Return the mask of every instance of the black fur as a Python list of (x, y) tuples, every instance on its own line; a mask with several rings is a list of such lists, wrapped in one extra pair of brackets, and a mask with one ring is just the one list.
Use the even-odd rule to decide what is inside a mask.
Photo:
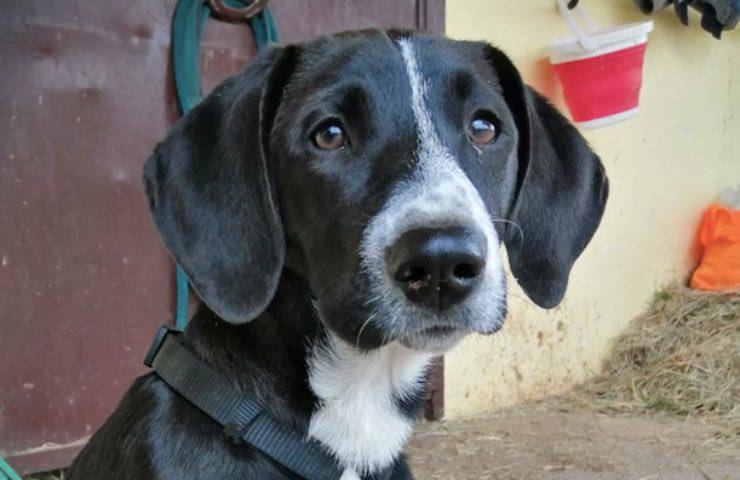
[[(237, 323), (256, 317), (272, 299), (282, 268), (284, 253), (283, 231), (276, 205), (277, 201), (268, 174), (267, 158), (262, 154), (261, 129), (268, 130), (292, 61), (291, 48), (282, 51), (274, 50), (259, 59), (241, 75), (230, 78), (174, 126), (167, 139), (158, 146), (144, 168), (144, 182), (154, 220), (166, 245), (187, 273), (192, 286), (223, 319)], [(270, 84), (265, 81), (271, 75)]]
[[(153, 217), (165, 243), (204, 302), (186, 329), (186, 342), (198, 356), (229, 377), (277, 420), (305, 432), (317, 401), (308, 384), (306, 358), (311, 342), (320, 341), (328, 329), (349, 342), (354, 342), (367, 314), (368, 280), (361, 270), (357, 251), (364, 228), (381, 207), (392, 190), (411, 174), (418, 141), (413, 116), (408, 106), (409, 85), (395, 41), (411, 33), (370, 31), (322, 38), (306, 44), (275, 49), (260, 57), (244, 72), (226, 81), (176, 124), (145, 165), (144, 181)], [(505, 239), (512, 270), (527, 293), (539, 306), (552, 307), (562, 299), (572, 264), (588, 242), (600, 221), (607, 195), (607, 180), (599, 160), (575, 129), (553, 107), (523, 83), (506, 55), (488, 45), (413, 34), (430, 87), (429, 102), (442, 137), (478, 190), (492, 217), (507, 218), (519, 224), (523, 233), (496, 223), (500, 236)], [(229, 444), (219, 426), (151, 374), (137, 380), (114, 412), (75, 461), (68, 475), (71, 480), (222, 479), (287, 479), (296, 477), (251, 447)], [(479, 105), (496, 112), (502, 132), (499, 140), (481, 155), (471, 148), (461, 130), (462, 121)], [(310, 131), (326, 117), (340, 117), (350, 138), (350, 149), (321, 153), (310, 144)], [(369, 350), (392, 340), (382, 328), (370, 324), (359, 346)], [(404, 415), (414, 416), (423, 395), (422, 391), (396, 401)], [(395, 465), (394, 479), (412, 478), (402, 456)], [(313, 301), (322, 309), (322, 320), (315, 317)]]
[(608, 182), (602, 163), (573, 125), (569, 122), (541, 95), (523, 83), (517, 70), (508, 58), (499, 50), (487, 47), (486, 56), (496, 69), (503, 92), (516, 123), (520, 138), (518, 149), (519, 168), (516, 200), (508, 217), (515, 223), (507, 227), (506, 243), (511, 269), (518, 282), (533, 301), (544, 308), (551, 308), (560, 303), (566, 291), (570, 269), (593, 235), (602, 217), (608, 195)]

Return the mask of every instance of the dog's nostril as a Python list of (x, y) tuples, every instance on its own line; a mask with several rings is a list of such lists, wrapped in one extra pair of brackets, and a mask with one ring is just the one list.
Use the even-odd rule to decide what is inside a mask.
[(401, 274), (396, 277), (398, 281), (406, 283), (418, 282), (422, 282), (428, 279), (429, 274), (423, 267), (417, 266), (413, 266), (402, 270)]
[(459, 263), (454, 267), (452, 272), (455, 277), (461, 279), (471, 279), (477, 277), (481, 271), (480, 267), (475, 265), (471, 263)]

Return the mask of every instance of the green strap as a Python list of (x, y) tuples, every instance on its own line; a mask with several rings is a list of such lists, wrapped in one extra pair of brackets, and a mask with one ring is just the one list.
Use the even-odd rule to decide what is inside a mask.
[(12, 469), (2, 457), (0, 457), (0, 480), (22, 480), (20, 476)]
[[(205, 24), (211, 12), (205, 0), (179, 0), (173, 16), (172, 38), (175, 85), (182, 113), (186, 113), (201, 101), (202, 97), (200, 86), (200, 69), (198, 60), (199, 46)], [(249, 20), (257, 47), (261, 50), (270, 45), (278, 42), (279, 38), (273, 17), (269, 9), (265, 8), (262, 12)], [(187, 312), (189, 292), (187, 276), (178, 264), (176, 270), (176, 328), (183, 330), (187, 322)], [(246, 2), (239, 0), (226, 0), (227, 5), (234, 8), (244, 7)]]

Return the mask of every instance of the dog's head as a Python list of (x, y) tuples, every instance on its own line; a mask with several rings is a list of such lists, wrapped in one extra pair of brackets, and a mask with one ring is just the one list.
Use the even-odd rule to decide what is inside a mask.
[(154, 219), (166, 244), (205, 303), (228, 322), (241, 323), (257, 317), (270, 303), (284, 268), (301, 275), (310, 286), (320, 318), (334, 334), (367, 350), (395, 340), (418, 350), (446, 350), (467, 332), (491, 333), (500, 327), (506, 312), (505, 278), (500, 252), (505, 243), (514, 276), (534, 302), (549, 309), (563, 298), (572, 264), (589, 241), (602, 216), (608, 189), (603, 167), (576, 129), (539, 95), (523, 83), (515, 67), (502, 52), (488, 45), (409, 33), (372, 31), (325, 37), (306, 44), (273, 49), (255, 61), (246, 71), (226, 81), (176, 124), (145, 167), (145, 183)]

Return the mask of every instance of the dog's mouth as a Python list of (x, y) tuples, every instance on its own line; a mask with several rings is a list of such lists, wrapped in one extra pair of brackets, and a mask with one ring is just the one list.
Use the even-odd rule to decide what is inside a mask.
[(442, 353), (447, 351), (454, 347), (463, 337), (470, 333), (469, 329), (447, 325), (433, 325), (409, 333), (403, 336), (399, 341), (405, 346), (416, 350), (425, 351), (436, 353)]
[(458, 329), (451, 326), (434, 326), (427, 328), (423, 329), (420, 333), (425, 336), (438, 337), (444, 336), (452, 334), (458, 330)]
[(462, 322), (458, 324), (454, 322), (430, 324), (410, 331), (402, 336), (399, 341), (408, 348), (440, 354), (450, 350), (458, 344), (460, 340), (469, 334), (474, 333), (485, 335), (490, 335), (499, 331), (503, 325), (504, 316), (501, 312), (494, 317), (485, 322), (476, 322), (472, 325), (468, 322)]

